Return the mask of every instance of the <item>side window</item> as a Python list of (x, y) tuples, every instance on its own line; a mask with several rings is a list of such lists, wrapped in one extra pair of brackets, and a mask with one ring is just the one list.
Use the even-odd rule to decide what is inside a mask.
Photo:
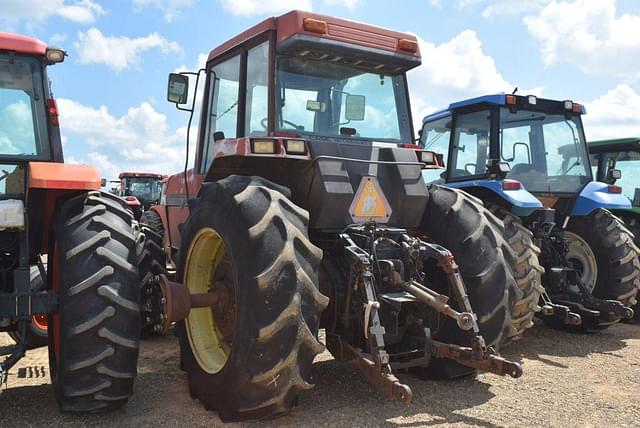
[(246, 104), (245, 127), (245, 135), (256, 136), (263, 136), (267, 134), (268, 101), (269, 59), (269, 42), (267, 41), (255, 47), (248, 51), (247, 64), (247, 81)]
[(481, 111), (472, 113), (458, 115), (456, 119), (456, 129), (454, 134), (452, 158), (453, 168), (450, 169), (452, 177), (459, 177), (485, 174), (489, 150), (490, 111)]
[(210, 75), (210, 79), (215, 79), (210, 82), (209, 107), (205, 139), (205, 151), (202, 161), (202, 170), (205, 171), (211, 163), (213, 156), (210, 150), (213, 143), (215, 133), (224, 133), (224, 138), (235, 138), (237, 134), (238, 108), (240, 64), (240, 56), (238, 55), (230, 59), (213, 67)]
[[(451, 130), (451, 115), (447, 117), (430, 122), (424, 124), (420, 138), (420, 145), (426, 150), (430, 150), (443, 155), (445, 166), (448, 166), (448, 152)], [(438, 182), (443, 182), (443, 173), (447, 170), (439, 169), (425, 169), (422, 173), (424, 179), (427, 183)]]

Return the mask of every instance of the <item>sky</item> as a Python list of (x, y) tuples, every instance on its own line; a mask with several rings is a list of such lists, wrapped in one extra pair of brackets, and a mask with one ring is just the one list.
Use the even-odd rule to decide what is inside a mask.
[(633, 0), (407, 0), (391, 2), (379, 0), (0, 0), (0, 30), (28, 35), (65, 49), (69, 55), (63, 63), (48, 69), (58, 104), (66, 162), (94, 164), (105, 178), (116, 178), (119, 171), (132, 170), (174, 173), (183, 168), (188, 115), (165, 101), (168, 73), (180, 70), (196, 70), (204, 65), (207, 54), (219, 44), (266, 18), (297, 8), (345, 18), (415, 34), (419, 39), (423, 64), (409, 73), (409, 86), (414, 122), (419, 123), (424, 115), (446, 107), (450, 102), (483, 94), (512, 91), (517, 85), (520, 94), (532, 93), (547, 98), (584, 102), (587, 112), (583, 119), (588, 140), (640, 135), (640, 2)]

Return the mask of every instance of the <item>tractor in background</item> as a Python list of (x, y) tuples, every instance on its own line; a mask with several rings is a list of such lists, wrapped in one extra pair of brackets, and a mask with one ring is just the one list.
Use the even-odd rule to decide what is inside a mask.
[(168, 177), (162, 174), (142, 172), (123, 172), (119, 174), (118, 189), (118, 196), (124, 199), (127, 204), (134, 214), (135, 219), (139, 220), (144, 212), (150, 209), (151, 206), (159, 203), (164, 180)]
[[(581, 118), (585, 111), (582, 105), (569, 101), (557, 101), (528, 96), (497, 94), (452, 103), (448, 109), (424, 117), (420, 141), (421, 148), (446, 154), (447, 169), (443, 172), (424, 171), (425, 180), (464, 190), (482, 200), (505, 224), (505, 238), (519, 256), (514, 270), (528, 305), (541, 307), (539, 314), (547, 324), (572, 330), (587, 331), (599, 330), (634, 314), (629, 307), (635, 303), (640, 280), (638, 249), (633, 242), (633, 236), (624, 225), (610, 210), (631, 208), (629, 202), (621, 193), (619, 187), (593, 181)], [(521, 317), (523, 323), (530, 325), (532, 318)]]
[(50, 370), (54, 393), (61, 411), (95, 413), (121, 408), (132, 393), (138, 354), (139, 321), (138, 264), (133, 217), (121, 199), (99, 191), (101, 183), (97, 170), (89, 166), (64, 164), (57, 108), (47, 76), (48, 67), (63, 62), (66, 55), (62, 49), (50, 47), (35, 39), (9, 33), (0, 33), (0, 244), (0, 331), (9, 333), (16, 341), (16, 345), (2, 349), (4, 357), (0, 363), (0, 384), (4, 383), (8, 372), (25, 354), (28, 349), (42, 344), (46, 325), (48, 339)]
[(521, 366), (498, 356), (494, 348), (511, 334), (511, 306), (520, 296), (507, 259), (512, 253), (502, 237), (504, 224), (473, 198), (460, 191), (435, 185), (427, 187), (421, 177), (422, 168), (436, 163), (434, 153), (415, 151), (406, 73), (421, 63), (415, 36), (327, 16), (297, 11), (269, 18), (212, 50), (204, 70), (170, 75), (167, 99), (193, 116), (196, 99), (188, 100), (189, 77), (204, 87), (198, 137), (186, 143), (197, 145), (190, 169), (168, 177), (160, 205), (150, 209), (168, 259), (176, 262), (175, 283), (163, 275), (154, 275), (162, 292), (162, 311), (156, 318), (164, 329), (176, 320), (183, 365), (192, 395), (227, 421), (269, 417), (291, 410), (301, 392), (313, 387), (312, 361), (324, 348), (318, 337), (319, 326), (326, 330), (326, 346), (338, 361), (350, 361), (391, 400), (411, 401), (411, 389), (394, 375), (395, 370), (409, 370), (420, 376), (446, 378), (472, 375), (478, 370), (519, 377)]
[[(611, 210), (616, 216), (623, 220), (634, 236), (636, 245), (640, 246), (640, 186), (637, 178), (640, 173), (640, 137), (624, 138), (592, 141), (587, 144), (593, 168), (597, 180), (606, 183), (610, 186), (619, 186), (624, 195), (631, 201), (631, 207), (614, 209)], [(634, 322), (640, 322), (640, 304), (635, 304), (634, 309)]]

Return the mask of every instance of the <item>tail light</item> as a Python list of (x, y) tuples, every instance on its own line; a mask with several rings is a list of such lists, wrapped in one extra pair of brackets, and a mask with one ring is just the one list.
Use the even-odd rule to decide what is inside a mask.
[(608, 185), (607, 189), (609, 194), (610, 193), (617, 194), (621, 194), (622, 192), (622, 187), (617, 185)]
[(398, 49), (413, 53), (416, 53), (418, 50), (418, 44), (415, 40), (405, 39), (403, 38), (398, 41)]
[(506, 95), (505, 100), (506, 104), (509, 105), (515, 105), (516, 103), (516, 96), (514, 95)]
[(326, 21), (319, 20), (311, 18), (303, 18), (303, 29), (306, 31), (313, 32), (319, 34), (326, 34), (328, 31), (328, 26)]
[(47, 102), (47, 108), (50, 122), (51, 126), (59, 127), (59, 122), (57, 106), (56, 101), (53, 99), (48, 99)]
[(400, 145), (401, 148), (405, 148), (412, 149), (421, 150), (421, 146), (417, 144), (409, 144), (405, 143)]
[(519, 190), (523, 187), (522, 186), (520, 182), (516, 180), (503, 180), (502, 185), (503, 190), (508, 191)]

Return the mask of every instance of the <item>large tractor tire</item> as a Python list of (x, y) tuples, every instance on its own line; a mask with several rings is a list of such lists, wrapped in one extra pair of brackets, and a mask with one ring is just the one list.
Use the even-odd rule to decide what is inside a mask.
[[(459, 267), (467, 290), (472, 308), (478, 317), (480, 332), (488, 345), (496, 348), (513, 335), (511, 309), (515, 303), (522, 299), (522, 293), (518, 288), (509, 263), (505, 256), (512, 251), (503, 238), (504, 228), (501, 221), (488, 211), (479, 200), (461, 191), (432, 184), (428, 186), (429, 199), (421, 225), (421, 230), (429, 241), (440, 244), (452, 252)], [(432, 359), (429, 366), (419, 371), (419, 376), (433, 378), (452, 378), (476, 374), (475, 370), (446, 359)], [(469, 333), (459, 329), (454, 321), (445, 317), (438, 331), (434, 336), (435, 340), (469, 346)], [(431, 270), (431, 276), (441, 276), (437, 283), (448, 284), (441, 270)], [(449, 294), (448, 289), (444, 288), (438, 291)]]
[(319, 292), (317, 273), (323, 252), (310, 242), (308, 236), (308, 212), (294, 205), (289, 199), (289, 190), (260, 178), (237, 176), (230, 176), (217, 182), (204, 184), (184, 228), (177, 273), (191, 293), (216, 292), (219, 297), (218, 303), (210, 308), (192, 309), (188, 317), (177, 326), (181, 347), (181, 355), (192, 396), (200, 400), (207, 409), (216, 410), (224, 422), (269, 417), (288, 411), (295, 404), (298, 393), (313, 386), (311, 368), (314, 357), (324, 349), (317, 336), (320, 315), (329, 300)]
[(544, 269), (539, 262), (540, 249), (533, 242), (533, 233), (522, 225), (521, 219), (515, 216), (505, 209), (495, 205), (489, 205), (488, 209), (504, 223), (504, 238), (510, 247), (515, 258), (512, 265), (512, 270), (519, 289), (522, 293), (522, 297), (512, 306), (512, 323), (515, 333), (509, 340), (513, 341), (521, 338), (527, 328), (534, 326), (533, 319), (536, 313), (541, 309), (538, 303), (544, 291), (542, 280)]
[[(26, 343), (27, 349), (33, 349), (49, 345), (48, 344), (47, 325), (47, 315), (35, 315), (29, 324), (26, 335)], [(32, 291), (41, 291), (45, 289), (45, 284), (37, 266), (31, 266), (30, 271), (30, 287)], [(17, 331), (11, 331), (7, 334), (17, 343), (21, 343), (21, 334)]]
[(156, 233), (154, 229), (147, 224), (139, 224), (139, 230), (137, 247), (138, 251), (138, 264), (140, 283), (139, 282), (140, 292), (141, 330), (143, 337), (157, 333), (156, 326), (161, 326), (163, 321), (159, 318), (162, 311), (162, 293), (159, 282), (157, 279), (159, 275), (169, 276), (166, 267), (166, 259), (164, 251), (162, 247), (163, 243), (162, 237)]
[(71, 198), (60, 205), (54, 220), (55, 243), (50, 254), (54, 254), (50, 261), (52, 288), (59, 293), (59, 310), (49, 318), (49, 348), (50, 370), (56, 398), (62, 411), (73, 412), (103, 412), (119, 408), (125, 404), (132, 393), (138, 355), (140, 322), (137, 259), (131, 213), (119, 198), (102, 192), (90, 192)]
[[(633, 234), (636, 247), (640, 248), (640, 222), (636, 215), (618, 215), (617, 217), (624, 221), (626, 228)], [(637, 303), (631, 307), (634, 311), (634, 316), (632, 320), (625, 320), (634, 323), (640, 323), (640, 296), (636, 296)]]
[(140, 224), (144, 224), (148, 226), (153, 232), (160, 237), (160, 242), (164, 237), (164, 226), (161, 218), (159, 214), (153, 210), (149, 210), (144, 212), (141, 216), (140, 220)]
[(584, 284), (596, 298), (618, 300), (624, 304), (631, 306), (636, 303), (636, 296), (640, 287), (640, 270), (639, 251), (634, 242), (632, 233), (627, 229), (622, 221), (606, 209), (598, 209), (587, 216), (571, 218), (566, 228), (565, 233), (569, 248), (567, 256), (568, 261), (577, 271)]

